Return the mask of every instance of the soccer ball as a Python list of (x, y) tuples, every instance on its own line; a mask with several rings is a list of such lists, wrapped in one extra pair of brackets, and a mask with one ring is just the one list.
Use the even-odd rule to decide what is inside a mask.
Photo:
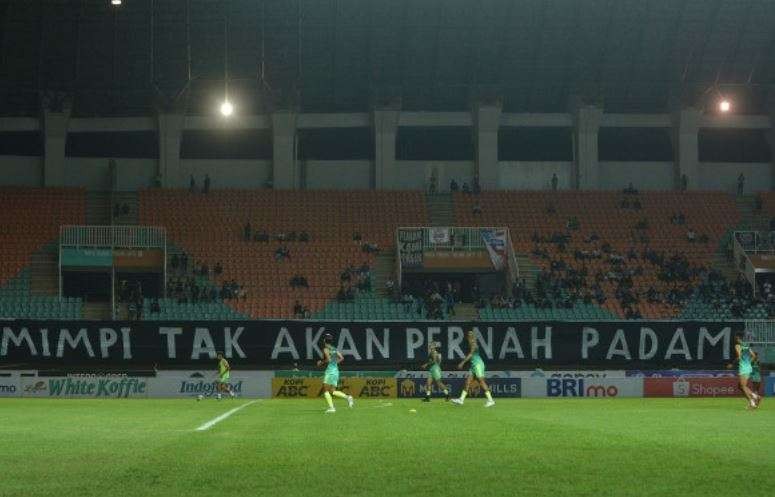
[(201, 394), (197, 396), (197, 401), (202, 401), (204, 397), (203, 398), (203, 394), (202, 396)]

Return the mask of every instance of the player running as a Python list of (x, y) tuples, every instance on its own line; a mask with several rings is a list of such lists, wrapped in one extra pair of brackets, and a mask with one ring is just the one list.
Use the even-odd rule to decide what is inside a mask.
[(759, 395), (751, 390), (748, 386), (748, 382), (753, 372), (752, 360), (756, 357), (756, 353), (751, 349), (749, 344), (743, 342), (743, 335), (739, 333), (735, 335), (735, 346), (736, 360), (738, 363), (738, 370), (739, 386), (745, 395), (749, 402), (748, 409), (754, 409), (758, 407)]
[(428, 354), (429, 354), (428, 361), (422, 365), (423, 370), (429, 367), (429, 375), (426, 381), (426, 395), (422, 402), (430, 402), (432, 393), (432, 387), (434, 382), (441, 392), (443, 392), (447, 401), (451, 400), (450, 399), (449, 391), (446, 385), (441, 381), (442, 373), (440, 365), (441, 365), (442, 357), (439, 351), (441, 345), (438, 341), (429, 343)]
[(216, 397), (219, 401), (222, 397), (222, 392), (227, 394), (234, 399), (235, 394), (230, 385), (230, 365), (221, 352), (217, 353), (218, 367), (217, 393)]
[(339, 370), (338, 366), (344, 359), (341, 353), (332, 345), (333, 337), (330, 333), (323, 336), (323, 358), (317, 362), (318, 368), (327, 365), (324, 373), (323, 384), (324, 394), (328, 407), (325, 413), (335, 413), (336, 410), (333, 404), (332, 396), (346, 399), (350, 408), (354, 405), (353, 397), (348, 395), (343, 392), (336, 390), (339, 380)]
[(485, 365), (479, 353), (475, 334), (473, 330), (469, 330), (466, 335), (469, 351), (466, 357), (458, 364), (458, 369), (462, 369), (469, 360), (471, 364), (469, 374), (466, 379), (464, 388), (459, 398), (452, 399), (451, 402), (457, 405), (463, 405), (473, 380), (477, 381), (483, 390), (487, 401), (484, 407), (491, 407), (495, 405), (495, 401), (493, 399), (489, 388), (485, 381)]

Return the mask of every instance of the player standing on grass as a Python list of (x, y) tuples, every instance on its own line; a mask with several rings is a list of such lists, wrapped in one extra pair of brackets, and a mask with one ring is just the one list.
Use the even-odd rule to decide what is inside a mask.
[(324, 396), (328, 406), (326, 413), (335, 413), (336, 410), (333, 404), (332, 396), (346, 399), (350, 408), (352, 408), (354, 404), (352, 396), (347, 395), (343, 392), (336, 390), (339, 380), (339, 370), (338, 366), (343, 360), (342, 354), (332, 345), (333, 337), (330, 333), (323, 336), (323, 358), (316, 363), (318, 367), (326, 366), (323, 381)]
[(230, 379), (230, 366), (228, 362), (224, 357), (222, 353), (217, 353), (218, 364), (217, 399), (221, 399), (222, 393), (227, 393), (232, 399), (235, 395), (229, 383)]
[(484, 407), (491, 407), (495, 405), (495, 401), (493, 399), (489, 388), (485, 381), (485, 365), (479, 353), (475, 334), (473, 330), (469, 330), (466, 335), (469, 348), (468, 355), (458, 364), (458, 369), (462, 369), (469, 360), (471, 364), (469, 374), (466, 379), (464, 388), (459, 398), (453, 399), (450, 401), (457, 405), (463, 405), (465, 399), (472, 382), (477, 381), (483, 390), (487, 401)]
[(758, 407), (759, 395), (751, 390), (748, 386), (748, 382), (753, 372), (752, 360), (754, 360), (756, 356), (755, 352), (751, 349), (749, 344), (743, 342), (743, 335), (739, 333), (735, 335), (735, 346), (736, 360), (738, 363), (738, 370), (739, 386), (745, 395), (749, 402), (748, 409), (754, 409)]
[(448, 387), (441, 380), (442, 377), (441, 364), (442, 357), (438, 350), (440, 346), (440, 342), (429, 342), (428, 355), (429, 353), (428, 361), (421, 367), (424, 369), (430, 367), (428, 377), (426, 383), (426, 395), (422, 402), (430, 402), (432, 393), (432, 387), (435, 382), (440, 391), (444, 392), (447, 402), (450, 398)]

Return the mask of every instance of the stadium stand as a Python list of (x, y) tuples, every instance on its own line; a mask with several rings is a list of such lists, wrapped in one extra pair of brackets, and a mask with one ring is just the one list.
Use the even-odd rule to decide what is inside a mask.
[(50, 295), (35, 295), (31, 290), (31, 276), (28, 268), (33, 254), (58, 237), (60, 226), (66, 224), (83, 224), (85, 219), (85, 192), (80, 189), (54, 188), (0, 188), (0, 317), (35, 318), (80, 318), (80, 301), (76, 299), (61, 299)]
[[(574, 192), (574, 191), (482, 192), (478, 195), (456, 193), (454, 197), (457, 224), (463, 226), (506, 226), (510, 228), (516, 253), (530, 254), (530, 259), (541, 271), (538, 280), (544, 279), (548, 288), (535, 290), (547, 294), (547, 302), (537, 305), (529, 303), (513, 312), (481, 311), (482, 316), (507, 319), (526, 318), (603, 318), (606, 314), (619, 317), (656, 319), (675, 317), (696, 292), (696, 287), (709, 270), (721, 239), (740, 219), (732, 196), (719, 192)], [(560, 308), (553, 287), (560, 287), (558, 293), (571, 293), (568, 305)], [(577, 303), (589, 289), (591, 294), (582, 307)], [(598, 300), (593, 294), (597, 283), (602, 294)], [(589, 304), (596, 299), (602, 311)], [(578, 280), (578, 285), (569, 284), (568, 280)]]
[[(193, 268), (222, 264), (222, 274), (210, 276), (215, 284), (222, 286), (224, 282), (235, 281), (239, 288), (238, 295), (226, 301), (234, 311), (249, 317), (290, 318), (294, 313), (294, 304), (298, 301), (311, 315), (320, 311), (335, 297), (342, 284), (340, 276), (345, 268), (366, 264), (373, 268), (377, 250), (393, 250), (396, 227), (427, 224), (427, 215), (423, 196), (420, 192), (217, 190), (203, 195), (181, 190), (148, 190), (140, 192), (140, 224), (165, 226), (170, 241), (186, 252)], [(290, 280), (299, 274), (308, 281), (308, 287), (291, 288)], [(288, 256), (278, 255), (279, 248), (287, 248)], [(246, 223), (250, 224), (250, 237), (245, 236)], [(375, 250), (364, 250), (368, 243)], [(307, 235), (308, 241), (302, 241), (302, 233)], [(197, 314), (209, 315), (201, 308)]]

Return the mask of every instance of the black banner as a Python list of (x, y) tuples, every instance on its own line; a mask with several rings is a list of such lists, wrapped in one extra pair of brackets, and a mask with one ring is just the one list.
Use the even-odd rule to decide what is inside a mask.
[(653, 367), (719, 367), (730, 362), (734, 333), (743, 329), (743, 322), (517, 322), (306, 322), (300, 321), (158, 322), (20, 321), (0, 323), (0, 364), (27, 363), (71, 364), (97, 362), (122, 365), (155, 363), (162, 366), (212, 361), (220, 350), (236, 365), (275, 368), (296, 363), (306, 368), (320, 357), (319, 341), (324, 333), (333, 333), (338, 350), (346, 357), (343, 367), (416, 366), (426, 359), (427, 342), (440, 341), (446, 366), (452, 368), (466, 353), (464, 331), (473, 328), (477, 334), (481, 354), (490, 369), (539, 366), (648, 368)]

